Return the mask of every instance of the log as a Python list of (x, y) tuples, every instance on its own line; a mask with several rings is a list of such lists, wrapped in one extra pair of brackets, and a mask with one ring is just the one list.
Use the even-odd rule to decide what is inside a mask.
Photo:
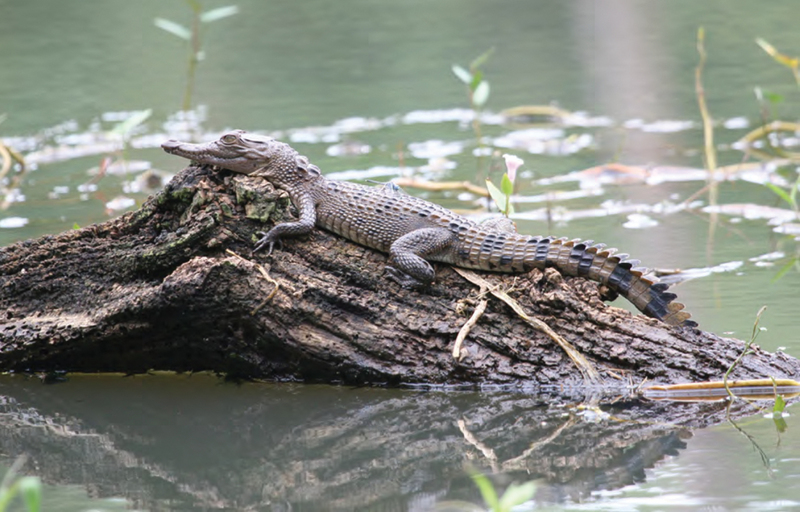
[[(477, 288), (444, 264), (437, 267), (437, 282), (427, 291), (403, 289), (383, 276), (387, 256), (317, 229), (306, 238), (288, 240), (271, 255), (251, 252), (256, 232), (292, 217), (288, 200), (264, 180), (203, 167), (187, 167), (138, 210), (106, 222), (55, 235), (17, 243), (0, 250), (0, 369), (19, 372), (145, 372), (149, 370), (210, 371), (237, 378), (376, 385), (499, 385), (525, 387), (583, 385), (583, 375), (551, 338), (522, 321), (509, 306), (492, 298), (465, 341), (459, 361), (451, 353), (455, 337), (475, 307)], [(666, 383), (719, 379), (741, 351), (744, 343), (693, 328), (676, 328), (605, 304), (596, 284), (580, 278), (566, 278), (550, 269), (521, 275), (481, 274), (489, 281), (510, 294), (528, 314), (544, 322), (583, 354), (600, 373), (596, 385), (619, 387), (645, 381)], [(772, 354), (755, 347), (730, 378), (792, 377), (800, 373), (800, 361), (781, 354)]]

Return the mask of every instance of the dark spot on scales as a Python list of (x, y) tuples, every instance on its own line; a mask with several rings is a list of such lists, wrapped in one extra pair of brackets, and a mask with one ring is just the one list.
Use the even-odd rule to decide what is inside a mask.
[(428, 214), (424, 212), (418, 212), (418, 215), (423, 218), (428, 216)]
[(459, 228), (460, 224), (455, 222), (451, 222), (449, 225), (450, 228), (455, 230)]
[(502, 255), (500, 259), (500, 264), (504, 266), (510, 265), (513, 261), (513, 257), (509, 255)]
[(578, 265), (577, 270), (578, 276), (586, 276), (589, 274), (594, 258), (594, 254), (584, 252)]
[(632, 275), (628, 270), (621, 265), (617, 265), (617, 267), (613, 270), (608, 279), (608, 283), (611, 288), (621, 292), (624, 296), (630, 290)]
[(550, 243), (549, 239), (544, 239), (539, 242), (536, 248), (535, 261), (546, 261)]

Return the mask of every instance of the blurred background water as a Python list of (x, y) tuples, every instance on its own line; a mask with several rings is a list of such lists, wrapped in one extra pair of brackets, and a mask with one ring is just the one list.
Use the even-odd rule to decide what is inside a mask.
[[(138, 206), (186, 163), (162, 153), (157, 145), (170, 136), (208, 140), (229, 127), (260, 131), (285, 139), (333, 177), (358, 180), (412, 176), (435, 180), (499, 181), (503, 152), (525, 159), (518, 181), (517, 224), (523, 233), (589, 238), (619, 247), (651, 267), (693, 269), (700, 277), (675, 288), (704, 329), (747, 339), (759, 307), (768, 305), (759, 341), (766, 349), (800, 353), (797, 307), (800, 276), (796, 267), (775, 279), (798, 255), (797, 234), (785, 235), (775, 229), (798, 225), (789, 207), (761, 182), (796, 179), (797, 163), (732, 171), (719, 186), (719, 208), (709, 210), (705, 186), (702, 130), (694, 84), (698, 26), (705, 26), (707, 59), (703, 77), (708, 107), (714, 119), (720, 166), (759, 162), (731, 145), (762, 122), (765, 115), (754, 91), (758, 87), (781, 102), (769, 104), (768, 118), (795, 121), (800, 113), (800, 92), (789, 70), (775, 63), (754, 41), (760, 36), (790, 56), (800, 54), (796, 2), (776, 0), (768, 4), (739, 0), (653, 2), (576, 0), (561, 2), (514, 0), (493, 3), (468, 0), (384, 2), (374, 0), (236, 1), (239, 13), (202, 26), (204, 59), (198, 64), (191, 111), (181, 113), (188, 59), (187, 43), (153, 25), (157, 16), (189, 26), (192, 13), (185, 2), (94, 0), (75, 2), (0, 2), (0, 115), (0, 140), (27, 156), (30, 169), (7, 195), (10, 205), (0, 213), (0, 246), (97, 222)], [(489, 156), (479, 159), (466, 88), (450, 71), (453, 64), (465, 65), (491, 47), (495, 50), (482, 68), (492, 89), (481, 119)], [(524, 105), (554, 105), (573, 114), (560, 122), (522, 126), (500, 113)], [(478, 211), (484, 204), (468, 192), (408, 191), (455, 209)], [(126, 151), (110, 132), (135, 112), (149, 109), (152, 114), (132, 131)], [(575, 174), (613, 161), (651, 172), (646, 178), (611, 172)], [(97, 169), (108, 156), (126, 161), (98, 176)], [(731, 439), (711, 434), (704, 439), (721, 450)], [(754, 501), (763, 506), (770, 496), (766, 490)], [(797, 134), (788, 134), (785, 145), (797, 144)], [(207, 1), (205, 10), (229, 4)]]

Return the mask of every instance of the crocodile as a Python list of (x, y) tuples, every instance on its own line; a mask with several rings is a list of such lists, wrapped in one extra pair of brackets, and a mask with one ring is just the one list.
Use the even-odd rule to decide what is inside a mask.
[(625, 297), (644, 314), (675, 326), (696, 326), (674, 293), (667, 291), (668, 285), (660, 282), (626, 254), (588, 240), (523, 235), (499, 223), (478, 223), (438, 205), (408, 194), (394, 186), (368, 186), (325, 178), (317, 167), (287, 144), (262, 135), (235, 130), (223, 134), (218, 140), (200, 144), (169, 140), (161, 145), (166, 152), (189, 159), (197, 163), (265, 179), (278, 189), (287, 193), (298, 212), (298, 220), (278, 224), (266, 233), (260, 231), (254, 252), (267, 247), (269, 254), (282, 238), (307, 234), (316, 226), (355, 242), (390, 255), (386, 270), (389, 277), (404, 287), (423, 287), (434, 282), (435, 272), (430, 262), (439, 262), (465, 268), (506, 273), (521, 273), (553, 266), (564, 275), (583, 277), (601, 283), (615, 296), (619, 294)]

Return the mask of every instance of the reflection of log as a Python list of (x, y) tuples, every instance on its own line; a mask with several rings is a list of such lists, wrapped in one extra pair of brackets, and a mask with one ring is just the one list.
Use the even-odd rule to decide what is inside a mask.
[(161, 509), (168, 500), (175, 507), (255, 509), (289, 503), (296, 509), (353, 510), (407, 510), (410, 503), (460, 498), (480, 503), (480, 496), (465, 472), (465, 463), (486, 471), (495, 467), (499, 483), (543, 479), (536, 499), (554, 502), (583, 499), (594, 489), (614, 489), (643, 479), (644, 470), (682, 447), (691, 427), (700, 427), (723, 420), (723, 404), (667, 404), (624, 399), (600, 406), (610, 417), (598, 421), (573, 403), (557, 396), (496, 393), (443, 393), (314, 386), (249, 384), (228, 386), (209, 376), (188, 377), (150, 376), (132, 378), (79, 376), (67, 383), (47, 386), (23, 377), (0, 377), (0, 452), (10, 454), (29, 453), (28, 470), (53, 483), (84, 485), (100, 496), (123, 496), (135, 500), (138, 508)]
[[(285, 218), (287, 204), (262, 180), (190, 166), (139, 210), (105, 223), (0, 249), (0, 369), (140, 372), (150, 369), (222, 371), (242, 376), (352, 383), (446, 383), (561, 384), (580, 381), (580, 373), (549, 338), (519, 322), (506, 306), (493, 301), (466, 341), (467, 357), (457, 364), (449, 352), (464, 318), (455, 311), (474, 288), (445, 266), (440, 266), (438, 282), (429, 293), (405, 290), (382, 277), (386, 256), (318, 230), (305, 240), (290, 240), (270, 257), (258, 253), (251, 262), (225, 253), (226, 248), (249, 258), (253, 232), (265, 228), (262, 222), (247, 219)], [(659, 322), (602, 305), (596, 285), (581, 279), (565, 279), (551, 270), (519, 276), (489, 276), (492, 281), (509, 288), (526, 310), (549, 324), (603, 370), (615, 370), (635, 383), (645, 378), (669, 382), (718, 378), (742, 348), (740, 343), (697, 330), (669, 328)], [(759, 351), (747, 357), (733, 378), (798, 375), (800, 361)], [(276, 288), (255, 262), (268, 265), (270, 276), (281, 288), (269, 302), (263, 300)], [(605, 384), (620, 384), (607, 372), (602, 372)]]

